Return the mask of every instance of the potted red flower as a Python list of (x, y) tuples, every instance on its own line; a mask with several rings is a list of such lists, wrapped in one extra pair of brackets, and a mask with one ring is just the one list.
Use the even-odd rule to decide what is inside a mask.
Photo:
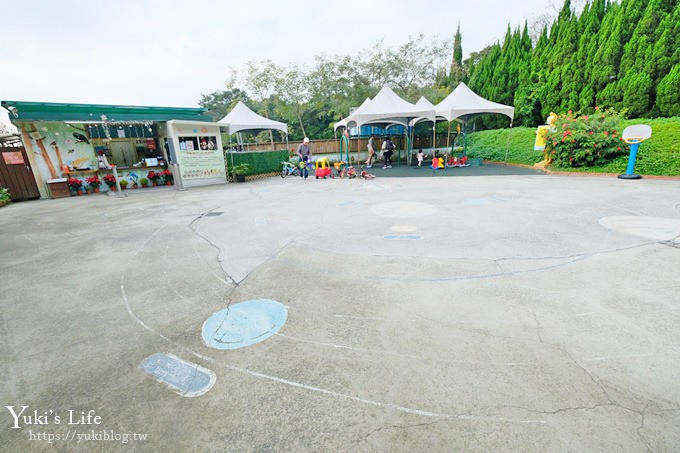
[(103, 177), (104, 181), (111, 190), (116, 190), (116, 182), (115, 178), (112, 174), (108, 174)]
[(167, 186), (168, 185), (173, 185), (174, 180), (174, 176), (171, 171), (166, 169), (167, 170), (162, 171), (159, 173), (163, 179)]
[(77, 193), (78, 195), (82, 195), (82, 182), (80, 179), (74, 178), (70, 178), (66, 181), (72, 193)]
[(158, 185), (158, 181), (161, 177), (161, 174), (153, 171), (149, 171), (147, 175), (148, 180), (150, 180), (151, 181), (153, 186), (157, 186)]
[(94, 193), (99, 192), (99, 188), (101, 185), (101, 181), (97, 175), (91, 177), (86, 179), (89, 188), (96, 192)]

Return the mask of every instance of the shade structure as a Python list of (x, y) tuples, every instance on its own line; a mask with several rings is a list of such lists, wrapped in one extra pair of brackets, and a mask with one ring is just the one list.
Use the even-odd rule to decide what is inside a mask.
[(368, 97), (364, 102), (357, 110), (347, 117), (335, 124), (335, 130), (343, 126), (349, 128), (362, 126), (366, 124), (383, 125), (398, 125), (408, 126), (410, 121), (416, 118), (424, 118), (434, 121), (435, 117), (435, 110), (432, 108), (423, 108), (410, 103), (404, 100), (394, 93), (392, 89), (385, 85), (376, 96), (371, 101)]
[(359, 112), (355, 112), (354, 117), (357, 126), (361, 126), (365, 124), (400, 124), (408, 127), (410, 121), (416, 118), (427, 118), (434, 122), (435, 116), (435, 110), (419, 107), (404, 100), (394, 93), (392, 89), (385, 85), (368, 105)]
[[(428, 100), (424, 96), (420, 96), (422, 97), (416, 102), (415, 106), (424, 110), (428, 111), (435, 110), (435, 106)], [(428, 117), (419, 117), (411, 120), (410, 125), (412, 126), (421, 121), (425, 120), (435, 122), (435, 119)]]
[(218, 122), (225, 131), (230, 135), (245, 130), (251, 131), (278, 130), (287, 135), (287, 124), (266, 118), (250, 110), (243, 102), (239, 101), (229, 113), (229, 114)]
[(360, 107), (359, 107), (347, 117), (341, 120), (334, 124), (334, 131), (341, 127), (344, 127), (348, 129), (352, 127), (356, 127), (356, 121), (355, 119), (357, 114), (361, 112), (371, 101), (371, 99), (367, 97), (361, 105)]
[(496, 113), (506, 115), (512, 120), (514, 116), (514, 107), (505, 105), (490, 101), (478, 95), (468, 87), (465, 83), (461, 82), (445, 99), (435, 106), (436, 116), (443, 119), (450, 121), (469, 115), (488, 113)]

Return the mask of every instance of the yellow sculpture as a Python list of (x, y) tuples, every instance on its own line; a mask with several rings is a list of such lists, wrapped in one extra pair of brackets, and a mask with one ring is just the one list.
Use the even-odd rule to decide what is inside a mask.
[(538, 126), (536, 133), (536, 138), (534, 148), (534, 150), (539, 150), (544, 152), (544, 159), (540, 162), (533, 166), (540, 167), (544, 167), (548, 165), (552, 162), (552, 159), (546, 150), (547, 135), (549, 130), (554, 130), (554, 125), (556, 120), (558, 116), (552, 111), (546, 120), (546, 125)]

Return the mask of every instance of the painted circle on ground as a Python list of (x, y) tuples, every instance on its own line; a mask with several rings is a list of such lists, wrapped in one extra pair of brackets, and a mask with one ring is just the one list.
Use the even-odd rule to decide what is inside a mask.
[(384, 235), (383, 238), (389, 240), (419, 240), (423, 239), (423, 236), (418, 234), (387, 234), (389, 235)]
[(624, 233), (643, 237), (655, 240), (667, 241), (676, 240), (680, 235), (680, 219), (642, 216), (611, 216), (600, 218), (599, 224), (608, 229)]
[(390, 230), (397, 233), (411, 233), (417, 231), (418, 228), (416, 226), (408, 225), (395, 225), (391, 227), (390, 226)]
[(371, 212), (376, 215), (381, 217), (402, 218), (427, 216), (434, 214), (437, 210), (437, 206), (419, 202), (389, 202), (385, 203), (381, 203), (371, 207)]
[(275, 334), (284, 324), (287, 319), (287, 308), (278, 301), (267, 299), (256, 299), (234, 304), (215, 313), (204, 322), (202, 329), (202, 337), (205, 344), (211, 348), (226, 350), (240, 348), (261, 342)]

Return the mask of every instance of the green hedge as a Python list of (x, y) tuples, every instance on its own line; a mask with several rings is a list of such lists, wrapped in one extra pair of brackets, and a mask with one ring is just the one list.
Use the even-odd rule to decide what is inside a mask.
[(249, 165), (251, 170), (247, 173), (250, 175), (276, 172), (280, 172), (282, 167), (280, 163), (289, 159), (289, 150), (278, 150), (276, 151), (231, 152), (225, 152), (225, 161), (228, 168), (233, 165), (243, 164), (244, 163)]
[[(621, 122), (620, 128), (621, 132), (628, 126), (636, 124), (649, 124), (652, 128), (652, 138), (640, 144), (635, 165), (635, 172), (642, 175), (680, 176), (680, 117), (668, 118), (625, 120)], [(516, 127), (518, 128), (483, 131), (467, 134), (467, 154), (471, 158), (528, 165), (532, 165), (543, 160), (543, 152), (533, 150), (536, 134), (536, 128)], [(627, 166), (628, 154), (615, 158), (602, 165), (585, 168), (575, 168), (549, 167), (555, 171), (624, 173)]]

